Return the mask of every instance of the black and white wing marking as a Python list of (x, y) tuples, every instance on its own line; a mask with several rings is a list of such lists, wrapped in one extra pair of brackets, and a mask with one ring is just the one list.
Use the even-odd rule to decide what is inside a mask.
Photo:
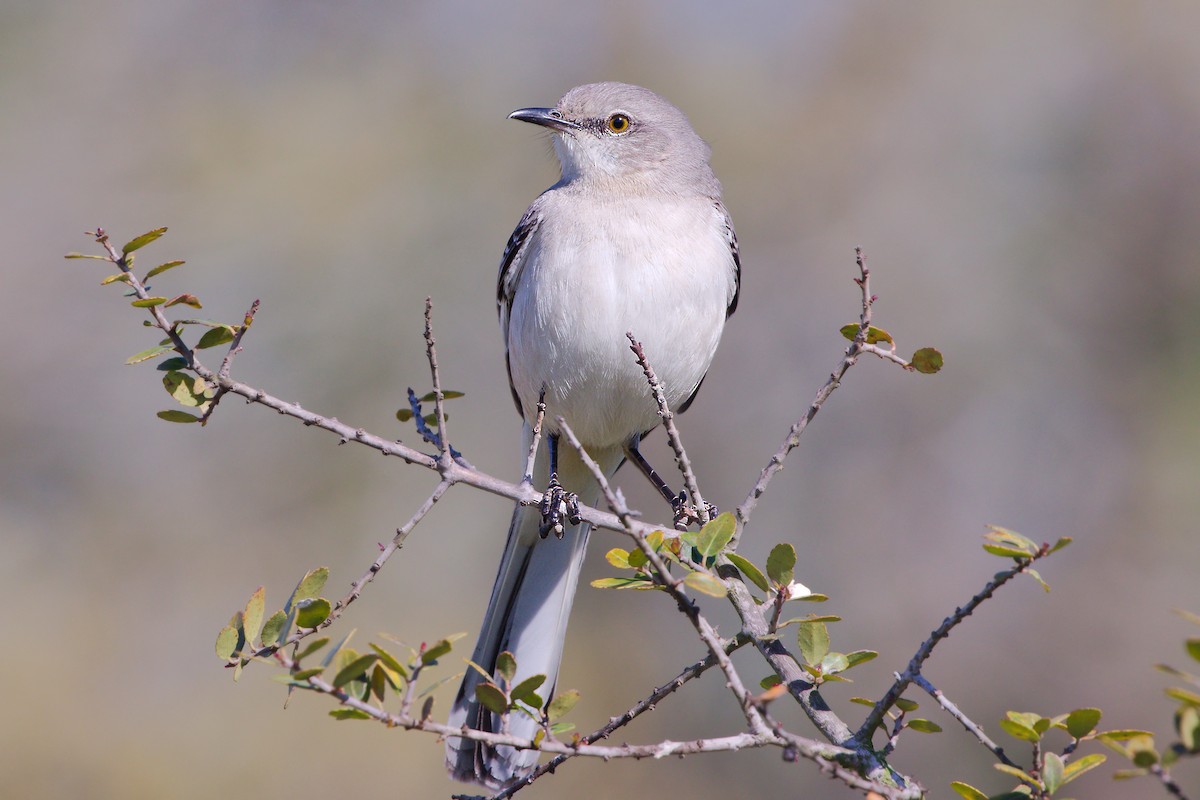
[(532, 236), (541, 224), (542, 216), (536, 200), (526, 212), (510, 236), (503, 253), (500, 265), (497, 284), (497, 300), (500, 325), (504, 339), (506, 368), (513, 398), (519, 413), (524, 416), (522, 405), (512, 381), (508, 349), (508, 325), (512, 304), (525, 262)]
[(740, 255), (737, 237), (733, 227), (732, 219), (721, 201), (717, 200), (714, 204), (723, 222), (723, 231), (729, 246), (732, 259), (733, 271), (733, 292), (727, 308), (727, 319), (736, 311), (740, 293), (741, 272)]

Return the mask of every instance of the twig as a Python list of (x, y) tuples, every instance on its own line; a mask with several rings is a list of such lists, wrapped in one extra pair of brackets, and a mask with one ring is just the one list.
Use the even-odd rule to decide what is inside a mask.
[(438, 440), (437, 445), (441, 454), (441, 460), (447, 462), (451, 459), (448, 433), (444, 408), (444, 397), (441, 387), (439, 369), (436, 354), (435, 341), (432, 330), (432, 297), (427, 297), (425, 303), (425, 320), (424, 337), (426, 344), (427, 359), (430, 367), (435, 407), (435, 417), (438, 427)]
[(867, 333), (871, 320), (871, 310), (875, 297), (870, 293), (869, 274), (861, 248), (856, 248), (856, 262), (861, 276), (854, 280), (861, 290), (862, 300), (859, 330), (845, 352), (840, 362), (817, 393), (803, 416), (793, 424), (783, 442), (762, 471), (757, 481), (746, 498), (736, 510), (738, 525), (731, 547), (736, 547), (740, 534), (761, 497), (774, 475), (781, 470), (788, 455), (798, 446), (800, 437), (826, 401), (839, 386), (846, 373), (857, 361), (859, 355), (863, 352)]
[(245, 654), (242, 658), (250, 658), (270, 656), (283, 647), (296, 643), (309, 636), (332, 625), (361, 594), (366, 585), (372, 582), (389, 558), (402, 547), (409, 534), (425, 517), (451, 486), (450, 481), (442, 480), (407, 522), (397, 529), (393, 538), (381, 551), (364, 574), (352, 584), (349, 593), (334, 603), (327, 618), (314, 628), (294, 630), (284, 642), (264, 647), (250, 654)]
[(1188, 800), (1187, 796), (1180, 785), (1176, 782), (1167, 769), (1160, 764), (1156, 763), (1149, 767), (1149, 771), (1158, 778), (1167, 792), (1180, 800)]
[[(918, 674), (911, 681), (925, 691), (937, 701), (941, 707), (962, 725), (967, 731), (996, 756), (1002, 763), (1015, 767), (1020, 766), (1008, 758), (1003, 749), (987, 736), (980, 726), (968, 717), (939, 690), (935, 687), (923, 676)], [(898, 674), (894, 674), (898, 681), (902, 677)]]
[(658, 414), (662, 420), (678, 468), (682, 476), (698, 519), (701, 525), (709, 521), (709, 513), (699, 489), (697, 480), (688, 457), (682, 443), (681, 437), (674, 422), (674, 415), (667, 403), (663, 387), (644, 352), (643, 347), (631, 331), (626, 334), (639, 365), (642, 369), (658, 407)]
[[(219, 379), (228, 380), (234, 357), (242, 351), (241, 342), (246, 331), (251, 325), (261, 302), (256, 298), (244, 316), (243, 324), (237, 330), (217, 373)], [(201, 416), (200, 421), (201, 426), (205, 426), (215, 411), (222, 398), (228, 390), (218, 384), (216, 391), (207, 408)]]
[(544, 418), (546, 412), (545, 395), (545, 388), (543, 387), (539, 394), (535, 417), (532, 427), (532, 436), (522, 480), (526, 483), (532, 484), (537, 452), (541, 437)]
[(1015, 566), (994, 576), (979, 593), (943, 621), (919, 647), (902, 675), (897, 676), (895, 681), (885, 694), (874, 706), (854, 736), (856, 740), (868, 745), (876, 727), (881, 723), (884, 716), (912, 681), (920, 674), (923, 663), (928, 659), (936, 645), (948, 636), (951, 631), (999, 588), (1016, 576), (1030, 569), (1035, 561), (1049, 553), (1050, 545), (1043, 545), (1038, 552), (1028, 559), (1023, 559)]

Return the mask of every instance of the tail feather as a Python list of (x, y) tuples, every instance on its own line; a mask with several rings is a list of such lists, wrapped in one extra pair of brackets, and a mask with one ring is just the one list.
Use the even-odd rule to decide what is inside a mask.
[[(587, 524), (566, 527), (562, 538), (539, 536), (541, 517), (538, 508), (517, 506), (511, 521), (507, 542), (472, 661), (493, 675), (498, 654), (507, 650), (515, 656), (517, 667), (514, 684), (539, 673), (548, 676), (539, 693), (546, 700), (552, 695), (562, 654), (568, 618), (581, 570), (591, 526)], [(528, 774), (538, 762), (538, 752), (503, 746), (495, 747), (467, 739), (448, 737), (446, 743), (447, 766), (454, 778), (498, 789)], [(477, 702), (475, 688), (483, 679), (476, 670), (468, 668), (452, 708), (448, 725), (497, 732), (501, 731), (502, 720)], [(566, 489), (577, 493), (582, 504), (594, 506), (599, 498), (599, 486), (575, 453), (561, 449), (559, 460), (559, 479)], [(530, 740), (536, 735), (538, 723), (525, 714), (509, 714), (507, 733)], [(621, 464), (621, 451), (591, 453), (608, 475)], [(545, 464), (535, 469), (535, 485), (546, 486), (549, 476)], [(531, 443), (531, 430), (525, 426), (525, 443)]]

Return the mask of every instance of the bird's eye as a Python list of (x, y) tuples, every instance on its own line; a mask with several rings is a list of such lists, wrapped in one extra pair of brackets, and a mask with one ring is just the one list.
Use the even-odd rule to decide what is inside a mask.
[(631, 126), (631, 121), (629, 117), (622, 113), (613, 113), (606, 121), (606, 127), (609, 132), (615, 135), (620, 135), (628, 132)]

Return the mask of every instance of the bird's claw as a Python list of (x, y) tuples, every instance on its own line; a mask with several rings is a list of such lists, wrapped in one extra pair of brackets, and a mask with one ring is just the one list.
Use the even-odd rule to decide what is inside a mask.
[(565, 535), (564, 519), (572, 525), (577, 525), (582, 522), (577, 494), (565, 490), (558, 481), (557, 474), (553, 473), (539, 507), (542, 517), (539, 533), (542, 538), (546, 538), (552, 531), (559, 540)]
[[(686, 492), (682, 491), (672, 500), (672, 507), (674, 514), (674, 525), (677, 530), (686, 530), (693, 524), (699, 525), (704, 521), (697, 508), (687, 502)], [(720, 511), (716, 506), (706, 502), (705, 507), (708, 521), (714, 519)]]

